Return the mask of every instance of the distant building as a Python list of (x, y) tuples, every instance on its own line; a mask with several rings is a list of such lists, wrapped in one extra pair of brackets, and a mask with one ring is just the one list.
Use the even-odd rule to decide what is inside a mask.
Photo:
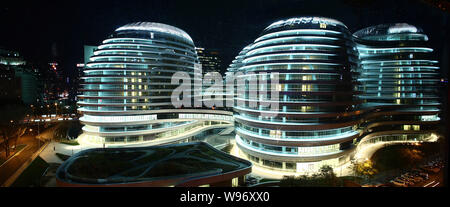
[(26, 63), (26, 61), (21, 57), (20, 56), (18, 52), (0, 48), (0, 64), (3, 65), (15, 66), (20, 65), (25, 65)]
[(199, 62), (202, 66), (202, 73), (205, 74), (209, 72), (221, 72), (221, 64), (222, 64), (221, 60), (219, 56), (219, 52), (215, 50), (211, 50), (199, 47), (195, 47)]
[(72, 79), (72, 83), (70, 86), (69, 99), (76, 101), (78, 101), (78, 97), (76, 96), (82, 95), (82, 94), (81, 90), (77, 90), (81, 88), (81, 80), (83, 76), (83, 74), (84, 68), (89, 61), (89, 57), (93, 56), (94, 52), (97, 48), (97, 46), (93, 46), (85, 45), (83, 51), (84, 55), (83, 62), (81, 63), (77, 63), (75, 69), (76, 67), (76, 76), (73, 81)]
[(14, 69), (9, 66), (1, 64), (0, 65), (0, 89), (1, 87), (0, 94), (0, 101), (1, 99), (3, 103), (5, 99), (6, 100), (19, 100), (21, 92), (20, 87), (20, 80), (14, 77)]
[(97, 46), (94, 46), (84, 45), (84, 64), (87, 64), (89, 62), (89, 58), (94, 55), (94, 51), (97, 49)]
[(24, 104), (33, 104), (38, 102), (40, 93), (39, 92), (40, 87), (38, 74), (33, 69), (26, 67), (19, 67), (15, 68), (15, 77), (19, 79), (20, 81), (21, 94), (20, 97)]
[(1, 99), (16, 100), (20, 100), (26, 104), (33, 104), (41, 100), (39, 98), (41, 94), (40, 91), (41, 88), (39, 84), (39, 74), (35, 68), (34, 70), (31, 66), (27, 65), (26, 61), (22, 58), (18, 52), (1, 48), (0, 49), (0, 88), (2, 89), (0, 93)]

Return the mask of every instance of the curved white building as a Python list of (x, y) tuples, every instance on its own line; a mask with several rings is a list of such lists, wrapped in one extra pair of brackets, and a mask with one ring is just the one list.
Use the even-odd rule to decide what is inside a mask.
[[(274, 111), (266, 106), (266, 100), (259, 98), (255, 99), (248, 95), (251, 90), (264, 90), (260, 87), (271, 87), (269, 83), (265, 86), (258, 84), (257, 89), (251, 89), (250, 85), (246, 83), (245, 92), (236, 97), (235, 114), (236, 142), (240, 150), (240, 154), (253, 162), (257, 166), (274, 171), (284, 171), (298, 173), (310, 173), (315, 172), (323, 165), (338, 166), (348, 161), (354, 149), (353, 143), (358, 138), (359, 132), (355, 130), (360, 121), (359, 100), (357, 99), (356, 80), (359, 61), (356, 46), (352, 39), (352, 35), (344, 24), (332, 19), (317, 17), (299, 17), (276, 22), (267, 27), (257, 39), (243, 50), (229, 68), (229, 72), (241, 72), (248, 78), (255, 76), (263, 76), (270, 81), (272, 72), (279, 72), (279, 83), (274, 90), (278, 90), (279, 94), (279, 109)], [(274, 117), (263, 116), (262, 113), (275, 113)], [(256, 106), (252, 108), (252, 103), (257, 102)]]
[(160, 143), (171, 142), (185, 138), (206, 127), (216, 125), (231, 125), (230, 112), (187, 108), (175, 109), (171, 102), (172, 91), (179, 85), (171, 84), (172, 75), (176, 72), (182, 71), (188, 73), (192, 78), (198, 71), (193, 67), (197, 60), (194, 43), (189, 35), (181, 29), (160, 23), (146, 22), (139, 22), (126, 25), (116, 29), (114, 33), (99, 46), (84, 69), (84, 73), (79, 105), (79, 111), (84, 115), (79, 119), (85, 125), (83, 129), (82, 142), (115, 144), (151, 142)]
[(431, 134), (436, 132), (440, 118), (441, 108), (439, 93), (440, 81), (438, 61), (433, 60), (433, 49), (428, 46), (428, 38), (421, 28), (405, 23), (397, 23), (395, 24), (385, 24), (373, 26), (359, 30), (354, 34), (361, 62), (361, 76), (357, 79), (361, 82), (360, 89), (362, 93), (360, 97), (364, 102), (363, 107), (366, 111), (365, 122), (361, 125), (364, 129), (366, 134), (372, 134), (370, 142), (398, 140), (421, 140), (429, 138)]

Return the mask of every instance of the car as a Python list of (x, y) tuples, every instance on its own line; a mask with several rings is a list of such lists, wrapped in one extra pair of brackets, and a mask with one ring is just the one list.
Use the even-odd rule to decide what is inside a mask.
[(440, 169), (439, 167), (434, 167), (430, 169), (432, 172), (437, 173), (441, 170)]
[(411, 181), (411, 177), (407, 175), (404, 175), (404, 174), (399, 177), (399, 178), (409, 181)]
[(397, 181), (393, 180), (392, 180), (389, 182), (395, 185), (393, 186), (404, 187), (408, 187), (408, 185), (402, 182)]
[(400, 183), (408, 184), (409, 183), (405, 180), (398, 177), (393, 180)]
[(421, 182), (425, 180), (421, 177), (419, 176), (415, 176), (411, 179), (413, 179), (415, 183)]
[(407, 179), (410, 179), (412, 176), (410, 174), (406, 173), (404, 175), (403, 173), (400, 177)]
[(421, 172), (423, 173), (419, 173), (419, 176), (423, 178), (424, 180), (428, 180), (429, 178), (429, 177), (428, 173), (427, 173)]
[(393, 181), (401, 181), (408, 185), (413, 185), (414, 183), (410, 181), (405, 178), (399, 177), (398, 177)]

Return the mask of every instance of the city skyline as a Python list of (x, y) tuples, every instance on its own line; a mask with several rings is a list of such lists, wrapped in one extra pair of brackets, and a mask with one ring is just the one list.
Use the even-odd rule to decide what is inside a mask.
[[(447, 33), (449, 26), (446, 20), (449, 11), (443, 11), (427, 1), (378, 1), (374, 0), (362, 2), (348, 0), (323, 2), (328, 6), (324, 8), (312, 1), (289, 0), (280, 2), (276, 1), (244, 1), (239, 4), (235, 1), (217, 2), (208, 5), (206, 1), (197, 1), (193, 2), (177, 1), (157, 2), (133, 1), (129, 4), (121, 5), (119, 11), (120, 0), (107, 2), (101, 1), (90, 2), (84, 1), (69, 2), (64, 3), (55, 1), (45, 2), (30, 2), (28, 6), (23, 6), (18, 2), (9, 2), (2, 6), (0, 15), (0, 23), (11, 29), (11, 33), (0, 33), (0, 39), (9, 41), (0, 41), (0, 45), (19, 52), (28, 60), (35, 63), (45, 63), (56, 60), (61, 62), (60, 66), (66, 75), (72, 78), (77, 73), (74, 69), (76, 64), (82, 62), (83, 56), (83, 45), (97, 45), (116, 28), (127, 23), (140, 21), (159, 22), (178, 27), (185, 30), (199, 46), (209, 49), (219, 49), (222, 60), (221, 73), (225, 72), (226, 68), (240, 50), (258, 36), (259, 32), (271, 23), (275, 21), (300, 15), (305, 16), (322, 16), (336, 19), (346, 23), (352, 33), (360, 29), (373, 25), (391, 23), (408, 23), (423, 28), (430, 37), (430, 43), (441, 55), (440, 59), (446, 56), (450, 42)], [(413, 15), (416, 13), (426, 13), (431, 15)], [(440, 64), (447, 65), (448, 61), (440, 61)], [(447, 74), (447, 70), (443, 70), (443, 74)], [(387, 2), (389, 6), (383, 7)]]
[(0, 108), (0, 185), (5, 186), (131, 186), (248, 187), (263, 186), (286, 187), (316, 186), (339, 187), (438, 187), (447, 185), (447, 109), (450, 32), (448, 5), (435, 0), (401, 1), (371, 0), (367, 1), (347, 0), (325, 1), (320, 4), (299, 0), (255, 2), (220, 2), (208, 5), (206, 1), (190, 2), (179, 1), (159, 2), (136, 1), (125, 3), (114, 0), (109, 2), (32, 3), (24, 6), (9, 3), (1, 8), (0, 20), (10, 32), (0, 33), (0, 73), (2, 94)]

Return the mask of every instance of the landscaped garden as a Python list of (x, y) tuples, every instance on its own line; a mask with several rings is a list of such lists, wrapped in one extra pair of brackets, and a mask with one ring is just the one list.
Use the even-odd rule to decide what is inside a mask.
[(80, 179), (79, 182), (87, 182), (94, 183), (101, 179), (111, 183), (118, 182), (128, 182), (159, 179), (159, 177), (178, 176), (182, 177), (186, 176), (223, 173), (248, 167), (251, 166), (249, 162), (242, 161), (215, 149), (211, 146), (205, 143), (191, 143), (187, 144), (136, 148), (118, 148), (96, 149), (87, 150), (68, 160), (63, 165), (67, 166), (66, 170), (59, 172), (62, 178), (68, 176), (75, 180)]

